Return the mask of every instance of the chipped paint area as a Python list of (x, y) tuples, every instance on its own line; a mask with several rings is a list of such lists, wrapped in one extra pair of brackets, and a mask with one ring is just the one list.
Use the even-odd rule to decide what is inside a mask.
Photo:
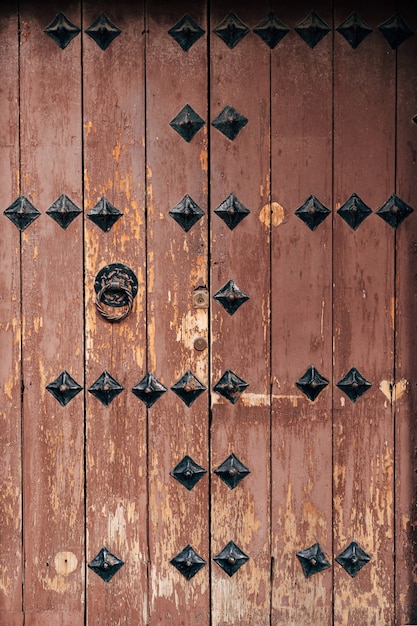
[(284, 209), (280, 204), (276, 202), (272, 202), (272, 204), (266, 203), (262, 208), (259, 215), (259, 220), (268, 230), (270, 226), (276, 227), (283, 223), (285, 218), (285, 213)]
[(390, 403), (394, 403), (399, 400), (406, 391), (409, 385), (408, 381), (406, 379), (402, 379), (394, 385), (388, 380), (382, 380), (379, 385), (379, 389), (384, 395)]

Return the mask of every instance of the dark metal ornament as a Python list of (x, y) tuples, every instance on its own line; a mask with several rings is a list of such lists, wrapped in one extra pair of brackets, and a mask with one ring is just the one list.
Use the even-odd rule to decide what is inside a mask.
[(22, 232), (35, 220), (42, 214), (38, 211), (24, 195), (20, 195), (4, 212), (4, 215), (10, 219)]
[(349, 372), (335, 385), (338, 387), (347, 395), (352, 402), (356, 402), (356, 400), (364, 394), (372, 385), (369, 381), (367, 381), (357, 369), (354, 367), (349, 370)]
[(168, 30), (168, 34), (179, 44), (184, 51), (188, 51), (196, 41), (202, 37), (205, 33), (205, 32), (191, 17), (187, 12), (172, 28)]
[(274, 15), (274, 13), (270, 12), (267, 17), (258, 24), (252, 31), (259, 36), (271, 49), (275, 48), (278, 43), (290, 32), (290, 28), (288, 27)]
[(91, 569), (106, 582), (109, 582), (120, 568), (124, 565), (124, 562), (110, 552), (107, 548), (103, 547), (97, 555), (87, 566)]
[(233, 107), (226, 105), (219, 115), (215, 119), (212, 123), (213, 126), (232, 141), (234, 140), (242, 128), (248, 123), (248, 119), (236, 111)]
[(181, 379), (170, 388), (174, 391), (189, 408), (193, 403), (206, 389), (206, 388), (193, 374), (189, 369), (181, 378)]
[(46, 212), (49, 216), (57, 222), (63, 229), (67, 229), (71, 222), (83, 211), (75, 205), (64, 193), (56, 200)]
[(123, 213), (115, 207), (103, 196), (98, 203), (87, 213), (87, 217), (103, 230), (104, 232), (108, 232), (119, 218), (123, 216)]
[(226, 371), (216, 385), (215, 384), (214, 390), (228, 400), (233, 404), (237, 402), (243, 391), (250, 385), (230, 370), (226, 370)]
[(335, 560), (339, 563), (352, 578), (356, 576), (359, 572), (371, 559), (370, 555), (367, 554), (356, 542), (352, 541), (346, 549), (337, 556)]
[(101, 13), (99, 16), (85, 31), (97, 44), (102, 50), (106, 50), (115, 38), (121, 34), (121, 30), (111, 22), (105, 14)]
[(318, 542), (312, 546), (306, 549), (296, 553), (296, 555), (300, 562), (305, 576), (307, 578), (330, 567), (330, 564), (326, 558)]
[(311, 48), (315, 47), (331, 30), (327, 23), (314, 11), (309, 14), (309, 16), (294, 29)]
[(313, 231), (327, 218), (331, 211), (326, 207), (312, 194), (294, 213)]
[(170, 125), (185, 141), (190, 142), (198, 131), (204, 126), (205, 122), (192, 108), (188, 103), (183, 108), (174, 118), (170, 123)]
[(65, 49), (72, 40), (74, 38), (80, 33), (80, 29), (70, 21), (66, 17), (62, 12), (59, 12), (54, 20), (43, 31), (56, 42), (61, 49)]
[(191, 545), (187, 545), (180, 553), (173, 558), (170, 562), (187, 580), (190, 580), (207, 562), (199, 556), (192, 547)]
[(238, 569), (245, 563), (250, 559), (233, 541), (230, 541), (221, 552), (214, 557), (214, 560), (230, 577), (235, 574)]
[(378, 26), (378, 28), (388, 42), (392, 49), (396, 49), (403, 42), (414, 34), (414, 32), (403, 19), (401, 15), (397, 12), (382, 24)]
[(184, 486), (190, 491), (204, 475), (208, 472), (195, 462), (190, 456), (186, 455), (169, 474)]
[(214, 211), (225, 223), (232, 231), (250, 212), (238, 199), (232, 192)]
[(195, 202), (187, 193), (178, 204), (169, 211), (169, 213), (174, 220), (182, 227), (185, 232), (188, 232), (195, 223), (200, 220), (204, 213), (204, 212)]
[(336, 29), (346, 40), (350, 44), (353, 49), (356, 49), (359, 45), (372, 31), (372, 30), (365, 21), (363, 21), (359, 14), (355, 11), (349, 15)]
[(390, 198), (384, 204), (376, 213), (376, 214), (389, 224), (392, 228), (396, 229), (413, 211), (413, 209), (395, 194), (392, 194)]
[(213, 295), (214, 299), (220, 303), (229, 315), (233, 315), (243, 303), (249, 299), (249, 296), (240, 289), (233, 279), (231, 279), (217, 292)]
[(327, 387), (329, 383), (329, 380), (319, 374), (314, 365), (310, 365), (310, 366), (305, 373), (300, 379), (296, 381), (296, 385), (310, 400), (314, 401), (325, 387)]
[(137, 295), (138, 287), (138, 281), (136, 276), (132, 270), (127, 266), (121, 263), (113, 263), (103, 267), (98, 273), (95, 279), (94, 288), (96, 294), (101, 294), (100, 301), (107, 306), (119, 308), (120, 307), (128, 306), (129, 302), (127, 295), (128, 290), (131, 294), (132, 299)]
[(82, 388), (71, 376), (65, 369), (55, 380), (46, 386), (46, 388), (56, 399), (63, 406), (67, 405), (82, 389)]
[(417, 124), (417, 115), (413, 117), (412, 120), (413, 122)]
[(359, 226), (372, 212), (372, 211), (361, 199), (356, 193), (353, 193), (349, 199), (339, 208), (337, 212), (352, 229), (356, 230)]
[(124, 387), (117, 382), (107, 371), (104, 371), (91, 387), (87, 390), (93, 395), (105, 406), (109, 406), (113, 399), (123, 391)]
[(213, 31), (217, 36), (221, 38), (228, 47), (232, 49), (251, 31), (234, 13), (230, 13), (226, 17)]
[(238, 458), (233, 452), (218, 468), (214, 470), (214, 473), (219, 476), (224, 483), (232, 490), (251, 472)]
[(141, 400), (142, 400), (149, 409), (168, 389), (150, 373), (147, 373), (143, 379), (135, 386), (132, 388), (132, 392)]

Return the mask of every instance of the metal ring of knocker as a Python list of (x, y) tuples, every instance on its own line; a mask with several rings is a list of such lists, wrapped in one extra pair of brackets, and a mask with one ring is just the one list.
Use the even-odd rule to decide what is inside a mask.
[[(126, 318), (131, 311), (133, 303), (133, 297), (131, 289), (120, 281), (111, 281), (110, 283), (104, 284), (98, 293), (96, 299), (96, 305), (97, 309), (102, 316), (109, 321), (120, 321)], [(125, 310), (119, 314), (110, 313), (103, 308), (102, 303), (103, 295), (109, 292), (113, 292), (116, 291), (123, 291), (128, 301)]]
[[(137, 292), (138, 286), (137, 279), (131, 269), (122, 264), (115, 263), (104, 267), (98, 274), (95, 280), (96, 302), (96, 307), (99, 313), (107, 320), (111, 322), (117, 322), (126, 318), (132, 310), (133, 302)], [(111, 312), (105, 307), (118, 308), (124, 307), (120, 313)]]

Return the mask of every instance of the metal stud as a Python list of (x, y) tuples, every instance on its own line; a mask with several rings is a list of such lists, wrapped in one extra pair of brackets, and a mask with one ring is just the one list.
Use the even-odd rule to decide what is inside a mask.
[(178, 204), (169, 211), (169, 213), (174, 220), (182, 227), (185, 232), (188, 232), (195, 223), (204, 215), (204, 211), (199, 207), (191, 197), (187, 193)]
[(352, 402), (356, 402), (358, 398), (362, 396), (372, 385), (369, 381), (367, 381), (357, 369), (354, 367), (349, 370), (349, 371), (336, 385), (347, 395)]
[(142, 400), (149, 409), (168, 389), (150, 373), (147, 373), (143, 379), (136, 385), (132, 388), (132, 392), (141, 400)]
[(38, 218), (41, 214), (24, 195), (20, 195), (4, 212), (4, 215), (10, 219), (19, 229), (20, 231), (24, 231), (32, 222)]
[(353, 193), (347, 201), (339, 208), (337, 212), (352, 229), (356, 230), (359, 226), (372, 212), (372, 211), (361, 199), (356, 193)]
[(56, 399), (63, 406), (67, 405), (82, 389), (82, 388), (71, 376), (65, 369), (55, 380), (46, 386), (46, 388)]
[(121, 393), (125, 389), (106, 371), (104, 371), (91, 387), (87, 390), (93, 395), (105, 406), (109, 406), (115, 397)]
[(213, 126), (228, 138), (233, 141), (244, 126), (248, 123), (248, 119), (239, 113), (231, 106), (227, 105), (215, 119), (212, 123)]
[(388, 42), (392, 49), (396, 49), (403, 42), (414, 34), (414, 31), (411, 29), (398, 12), (378, 27), (379, 31), (381, 32)]
[(214, 560), (230, 577), (235, 574), (240, 567), (250, 559), (233, 541), (230, 541), (221, 552), (214, 557)]
[(168, 30), (168, 34), (179, 44), (184, 51), (188, 51), (194, 43), (204, 35), (205, 31), (192, 19), (187, 12), (172, 28)]
[(102, 50), (106, 50), (115, 38), (120, 35), (121, 31), (118, 27), (113, 24), (106, 15), (102, 13), (85, 31), (97, 44)]
[(417, 124), (417, 115), (413, 117), (412, 120), (413, 122)]
[(181, 379), (170, 388), (174, 391), (189, 408), (193, 403), (207, 388), (194, 376), (189, 369), (181, 378)]
[(213, 31), (217, 36), (221, 38), (228, 47), (232, 49), (248, 34), (250, 30), (234, 13), (230, 13)]
[(232, 231), (250, 212), (238, 199), (232, 192), (214, 211), (225, 223)]
[(107, 548), (103, 547), (97, 555), (87, 566), (91, 569), (106, 582), (109, 582), (120, 568), (124, 565), (124, 562), (110, 552)]
[(169, 474), (184, 486), (190, 491), (204, 475), (207, 473), (206, 470), (196, 463), (190, 456), (186, 455)]
[(123, 213), (115, 207), (103, 196), (98, 203), (87, 213), (87, 217), (103, 230), (104, 232), (108, 232), (119, 218), (123, 216)]
[(388, 201), (375, 213), (380, 217), (386, 221), (392, 228), (396, 229), (413, 211), (413, 209), (395, 194), (392, 194)]
[(314, 401), (325, 387), (328, 386), (329, 382), (325, 377), (321, 376), (313, 365), (310, 366), (305, 373), (300, 379), (296, 381), (296, 385), (310, 400)]
[(187, 580), (190, 580), (207, 562), (199, 556), (192, 547), (191, 545), (187, 545), (180, 553), (173, 558), (170, 562)]
[(233, 452), (218, 468), (213, 471), (232, 491), (251, 471), (238, 459)]
[(215, 384), (214, 390), (228, 400), (234, 405), (238, 400), (243, 391), (250, 385), (230, 370), (226, 370), (226, 371), (216, 385)]
[(359, 572), (371, 559), (370, 555), (367, 554), (356, 542), (352, 541), (346, 549), (337, 556), (335, 560), (339, 563), (352, 578), (356, 576)]
[(331, 30), (327, 23), (321, 19), (319, 15), (314, 10), (309, 16), (294, 29), (311, 48), (314, 48)]
[(213, 296), (215, 300), (219, 302), (227, 312), (229, 315), (233, 315), (243, 303), (249, 299), (249, 296), (242, 291), (235, 282), (235, 281), (231, 279)]
[(170, 123), (170, 125), (185, 141), (190, 142), (198, 131), (204, 126), (205, 122), (192, 108), (188, 103), (183, 108), (174, 118)]
[(327, 218), (330, 212), (314, 195), (311, 195), (294, 213), (313, 231)]
[(335, 29), (346, 39), (353, 49), (356, 49), (359, 45), (372, 31), (366, 22), (364, 22), (358, 13), (355, 11)]
[(75, 205), (64, 193), (56, 200), (46, 212), (49, 216), (57, 222), (63, 229), (67, 229), (70, 223), (83, 211)]
[(271, 49), (275, 48), (277, 44), (281, 41), (290, 30), (287, 26), (274, 15), (274, 13), (270, 12), (267, 17), (258, 24), (253, 30)]
[(307, 578), (330, 567), (330, 564), (326, 558), (318, 542), (310, 547), (299, 552), (296, 555), (300, 562), (305, 576)]
[(43, 31), (56, 42), (61, 49), (65, 49), (72, 40), (74, 38), (80, 33), (80, 29), (66, 18), (66, 16), (61, 12), (59, 12), (54, 20)]

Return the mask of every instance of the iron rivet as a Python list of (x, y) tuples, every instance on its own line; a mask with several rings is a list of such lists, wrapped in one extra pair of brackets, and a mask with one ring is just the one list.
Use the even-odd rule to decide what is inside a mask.
[(207, 347), (207, 342), (205, 338), (203, 337), (199, 337), (195, 339), (194, 344), (194, 348), (199, 351), (202, 351), (206, 349)]
[(192, 566), (192, 562), (189, 558), (188, 560), (187, 558), (186, 563), (187, 568), (191, 567)]
[(313, 205), (308, 207), (307, 212), (310, 215), (314, 215), (316, 213), (316, 209)]
[(230, 391), (234, 391), (235, 387), (233, 384), (234, 383), (229, 383), (226, 387), (227, 390)]
[(310, 561), (311, 565), (315, 566), (317, 564), (317, 560), (315, 558), (311, 558)]
[(228, 563), (230, 564), (234, 564), (236, 563), (236, 559), (234, 557), (230, 556), (229, 556), (227, 560)]
[(193, 474), (194, 473), (190, 470), (186, 470), (184, 473), (184, 476), (188, 478), (190, 478)]
[(106, 569), (108, 569), (109, 565), (107, 562), (104, 562), (103, 564), (103, 568)]
[(228, 471), (228, 474), (231, 476), (235, 476), (237, 473), (237, 469), (233, 467)]
[(68, 385), (64, 384), (61, 384), (59, 388), (59, 390), (62, 394), (63, 393), (69, 390), (69, 389)]
[(152, 392), (152, 389), (149, 387), (145, 387), (147, 388), (143, 391), (147, 394), (148, 394)]
[(189, 392), (193, 389), (192, 388), (190, 384), (186, 383), (185, 383), (183, 387), (184, 391)]

